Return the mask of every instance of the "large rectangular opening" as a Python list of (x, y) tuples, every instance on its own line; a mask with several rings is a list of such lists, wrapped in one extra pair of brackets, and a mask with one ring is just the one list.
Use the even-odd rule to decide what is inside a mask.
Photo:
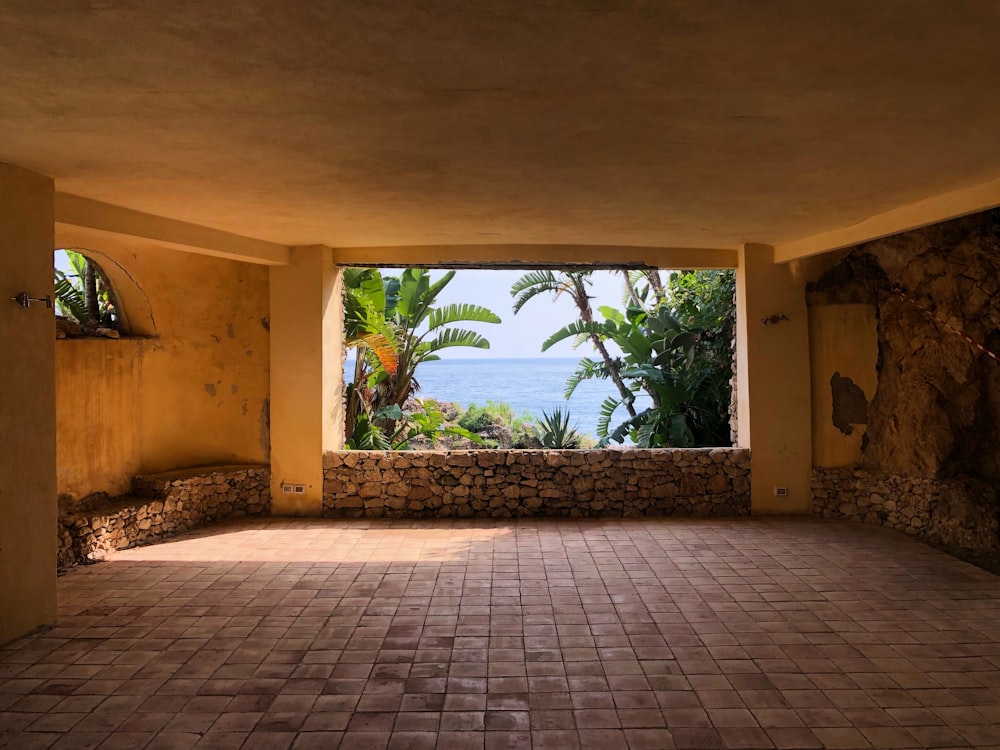
[(570, 448), (634, 446), (647, 448), (732, 446), (733, 441), (732, 394), (735, 312), (732, 270), (673, 271), (644, 267), (407, 267), (345, 267), (346, 441), (350, 449)]

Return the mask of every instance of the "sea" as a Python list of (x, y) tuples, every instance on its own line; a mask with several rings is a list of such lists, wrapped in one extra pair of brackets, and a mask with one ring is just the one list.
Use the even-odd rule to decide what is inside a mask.
[[(609, 396), (618, 394), (614, 384), (606, 380), (588, 380), (580, 383), (569, 400), (564, 397), (565, 381), (575, 370), (579, 360), (575, 358), (540, 358), (511, 358), (445, 359), (423, 363), (417, 368), (416, 376), (419, 386), (417, 397), (457, 403), (466, 408), (473, 404), (484, 407), (489, 401), (509, 403), (516, 417), (526, 413), (540, 419), (543, 411), (551, 414), (555, 408), (569, 409), (570, 424), (578, 433), (596, 438), (596, 429), (602, 402)], [(627, 418), (627, 412), (620, 406), (611, 423), (612, 429)], [(648, 397), (636, 397), (636, 406), (639, 411), (648, 405)], [(346, 370), (353, 373), (353, 361), (348, 361)]]

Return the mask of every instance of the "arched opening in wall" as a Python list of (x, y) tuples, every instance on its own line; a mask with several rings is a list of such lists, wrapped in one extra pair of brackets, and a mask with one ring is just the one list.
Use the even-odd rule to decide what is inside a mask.
[(111, 258), (99, 252), (81, 248), (58, 248), (54, 255), (54, 297), (57, 309), (57, 338), (93, 337), (116, 338), (123, 336), (156, 336), (156, 327), (148, 297), (124, 268)]
[(731, 418), (735, 279), (731, 270), (675, 271), (646, 268), (561, 267), (504, 269), (476, 268), (449, 269), (352, 267), (344, 269), (346, 355), (346, 447), (356, 449), (577, 448), (631, 446), (652, 448), (726, 446), (732, 445)]

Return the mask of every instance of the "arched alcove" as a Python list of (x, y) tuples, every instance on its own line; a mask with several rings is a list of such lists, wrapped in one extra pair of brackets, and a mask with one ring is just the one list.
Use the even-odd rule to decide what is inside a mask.
[[(101, 315), (107, 317), (100, 324), (113, 323), (109, 326), (126, 336), (149, 337), (158, 335), (149, 297), (138, 284), (128, 270), (116, 260), (98, 250), (74, 246), (57, 248), (56, 254), (76, 253), (91, 261), (96, 272), (98, 290), (102, 292)], [(56, 281), (58, 285), (61, 271), (65, 279), (75, 274), (75, 270), (62, 268), (57, 259), (56, 268)]]

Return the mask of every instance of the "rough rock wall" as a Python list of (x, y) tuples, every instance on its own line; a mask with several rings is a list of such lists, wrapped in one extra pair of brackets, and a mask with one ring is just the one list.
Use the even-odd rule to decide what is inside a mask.
[[(1000, 479), (1000, 365), (947, 328), (951, 327), (994, 351), (1000, 350), (1000, 209), (858, 246), (808, 289), (809, 305), (868, 304), (875, 306), (878, 338), (877, 388), (866, 409), (867, 426), (860, 463), (848, 478), (839, 470), (817, 470), (814, 479), (816, 513), (855, 518), (906, 530), (971, 558), (1000, 554), (997, 498), (990, 485)], [(885, 497), (883, 490), (890, 492), (889, 502), (919, 509), (906, 524), (879, 502), (857, 503), (866, 495)], [(961, 531), (970, 526), (978, 527), (974, 534)], [(893, 292), (898, 286), (905, 297)]]
[(517, 450), (430, 452), (376, 452), (360, 451), (328, 452), (324, 457), (324, 516), (369, 517), (425, 517), (626, 516), (663, 515), (694, 516), (744, 516), (750, 513), (750, 456), (748, 450), (715, 448), (711, 449), (639, 450), (579, 450), (573, 451)]
[(68, 512), (60, 516), (58, 531), (58, 563), (61, 570), (76, 564), (104, 559), (108, 552), (158, 541), (179, 532), (229, 518), (267, 515), (269, 511), (269, 467), (255, 465), (208, 467), (134, 477), (133, 484), (134, 497), (99, 498), (74, 504)]
[(1000, 524), (996, 511), (998, 500), (996, 490), (989, 484), (966, 477), (950, 479), (913, 477), (848, 468), (815, 470), (813, 478), (814, 513), (825, 518), (838, 518), (885, 526), (909, 535), (917, 536), (937, 546), (989, 569), (1000, 572), (1000, 557), (997, 547)]

